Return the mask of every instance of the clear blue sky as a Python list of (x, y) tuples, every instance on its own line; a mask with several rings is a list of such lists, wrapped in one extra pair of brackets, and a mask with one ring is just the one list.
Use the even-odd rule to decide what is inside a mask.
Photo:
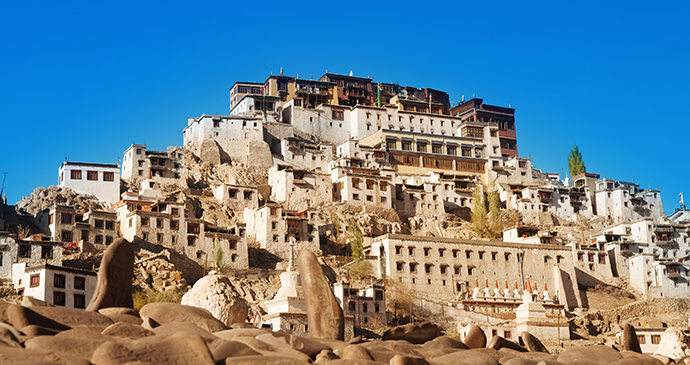
[(132, 141), (147, 144), (150, 149), (164, 150), (168, 145), (181, 145), (187, 116), (229, 112), (228, 91), (235, 81), (261, 81), (282, 67), (287, 75), (319, 78), (325, 71), (370, 76), (377, 81), (444, 90), (455, 103), (474, 94), (491, 104), (515, 107), (519, 155), (532, 158), (535, 167), (548, 172), (567, 172), (567, 155), (575, 142), (580, 148), (588, 171), (661, 190), (666, 213), (674, 212), (681, 190), (690, 200), (690, 173), (687, 165), (688, 114), (683, 111), (690, 105), (690, 28), (687, 24), (690, 5), (684, 1), (652, 3), (620, 2), (616, 5), (605, 2), (398, 2), (383, 5), (376, 2), (282, 2), (223, 2), (200, 4), (189, 2), (29, 2), (7, 1), (0, 3), (0, 172), (8, 171), (4, 192), (12, 204), (38, 186), (57, 185), (57, 172), (62, 160), (115, 163)]

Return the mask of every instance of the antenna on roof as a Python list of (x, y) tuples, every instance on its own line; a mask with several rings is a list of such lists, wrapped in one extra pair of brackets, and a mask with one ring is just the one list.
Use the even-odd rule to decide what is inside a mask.
[(283, 73), (283, 69), (281, 66), (280, 70), (280, 74), (282, 77)]
[(349, 74), (349, 76), (353, 76), (353, 71), (351, 70)]
[(476, 93), (473, 93), (473, 98), (477, 97), (476, 96)]
[(462, 102), (465, 102), (465, 97), (466, 96), (462, 95)]

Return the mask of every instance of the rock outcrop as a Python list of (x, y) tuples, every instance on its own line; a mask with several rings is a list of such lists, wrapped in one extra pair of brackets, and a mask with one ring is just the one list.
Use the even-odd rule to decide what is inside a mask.
[(112, 244), (108, 247), (103, 256), (98, 274), (95, 292), (86, 310), (95, 312), (102, 308), (115, 307), (120, 307), (133, 308), (132, 287), (132, 283), (134, 260), (134, 251), (130, 243), (123, 238), (119, 238)]
[(323, 271), (315, 255), (310, 251), (305, 249), (300, 252), (299, 257), (299, 267), (301, 284), (303, 288), (306, 303), (309, 331), (310, 337), (340, 340), (344, 340), (344, 317), (343, 312), (330, 288), (330, 284)]
[(216, 274), (210, 274), (197, 281), (191, 290), (184, 294), (182, 298), (181, 304), (198, 307), (205, 309), (228, 327), (235, 323), (243, 323), (247, 317), (249, 308), (247, 302), (237, 293), (227, 277)]

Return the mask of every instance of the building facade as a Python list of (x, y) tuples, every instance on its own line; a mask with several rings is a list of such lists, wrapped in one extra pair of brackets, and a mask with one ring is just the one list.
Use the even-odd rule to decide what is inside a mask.
[(64, 161), (60, 167), (58, 173), (59, 186), (69, 188), (81, 194), (93, 195), (99, 200), (112, 204), (116, 203), (119, 199), (120, 193), (120, 166), (115, 164), (87, 163)]

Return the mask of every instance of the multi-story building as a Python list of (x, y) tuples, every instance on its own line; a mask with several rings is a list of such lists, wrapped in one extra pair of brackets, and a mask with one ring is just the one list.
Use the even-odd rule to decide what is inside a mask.
[(226, 267), (238, 269), (248, 269), (248, 250), (244, 225), (239, 223), (230, 227), (217, 227), (199, 218), (195, 218), (185, 210), (185, 203), (177, 201), (175, 196), (165, 198), (155, 187), (155, 183), (151, 180), (145, 180), (142, 184), (142, 190), (138, 193), (128, 192), (123, 195), (123, 199), (114, 205), (117, 215), (122, 236), (131, 242), (140, 240), (158, 244), (171, 249), (202, 265), (213, 261), (208, 259), (213, 257), (214, 248), (217, 240), (224, 253)]
[(569, 308), (581, 306), (571, 246), (525, 244), (488, 241), (462, 240), (445, 238), (387, 234), (374, 239), (369, 254), (377, 257), (375, 267), (380, 278), (398, 282), (409, 290), (423, 297), (444, 300), (454, 298), (469, 293), (469, 285), (480, 279), (502, 282), (523, 282), (530, 278), (532, 283), (547, 284), (556, 295), (551, 295)]
[(364, 288), (357, 289), (351, 287), (349, 283), (336, 283), (333, 287), (333, 291), (337, 301), (341, 307), (344, 315), (353, 317), (354, 321), (354, 325), (374, 327), (379, 326), (386, 327), (388, 324), (386, 311), (385, 294), (384, 286), (372, 284)]
[(289, 255), (289, 243), (291, 238), (295, 239), (295, 249), (298, 253), (303, 249), (308, 249), (318, 254), (320, 253), (318, 230), (315, 226), (316, 214), (313, 210), (295, 211), (286, 209), (276, 202), (267, 202), (256, 210), (250, 209), (245, 209), (244, 216), (247, 227), (247, 234), (254, 236), (260, 247), (284, 259)]
[(55, 241), (60, 241), (68, 243), (90, 244), (99, 249), (104, 249), (118, 237), (117, 217), (115, 212), (95, 211), (90, 211), (84, 214), (79, 214), (73, 206), (57, 205), (56, 203), (52, 208), (39, 212), (34, 219), (36, 223), (43, 233), (48, 235)]
[(310, 208), (332, 203), (332, 187), (329, 176), (324, 173), (318, 173), (308, 170), (292, 168), (284, 165), (275, 165), (268, 170), (268, 182), (271, 187), (271, 199), (276, 202), (281, 203), (285, 209), (297, 211), (304, 211)]
[(97, 273), (93, 271), (53, 265), (45, 263), (37, 266), (27, 266), (25, 262), (13, 265), (12, 281), (19, 295), (31, 296), (56, 306), (72, 309), (85, 309), (95, 291), (97, 279)]
[(450, 114), (459, 117), (463, 121), (485, 123), (498, 123), (498, 128), (497, 135), (500, 142), (500, 154), (505, 158), (518, 157), (516, 129), (515, 126), (515, 109), (484, 104), (482, 99), (473, 98), (450, 109)]
[(132, 144), (123, 154), (121, 178), (126, 179), (132, 179), (139, 181), (149, 178), (157, 178), (180, 179), (184, 174), (185, 169), (184, 160), (184, 151), (182, 147), (176, 146), (169, 146), (166, 151), (159, 151), (147, 150), (146, 144)]
[(81, 194), (86, 194), (93, 195), (99, 200), (113, 204), (119, 200), (120, 192), (120, 166), (116, 164), (88, 163), (64, 161), (59, 169), (59, 174), (58, 178), (60, 187), (67, 187)]
[(230, 110), (232, 111), (242, 98), (248, 95), (255, 96), (260, 96), (264, 95), (264, 89), (263, 84), (259, 83), (249, 82), (240, 82), (238, 81), (231, 87), (230, 92)]
[(596, 182), (596, 215), (604, 218), (607, 222), (614, 223), (620, 223), (631, 222), (646, 218), (651, 218), (655, 221), (658, 221), (665, 216), (659, 190), (650, 189), (640, 189), (638, 184), (618, 181), (610, 179), (601, 179)]
[(223, 162), (223, 157), (225, 153), (231, 160), (235, 160), (249, 166), (262, 165), (266, 169), (272, 165), (272, 157), (269, 145), (263, 141), (263, 129), (264, 117), (260, 115), (237, 115), (229, 116), (209, 115), (205, 114), (198, 118), (188, 118), (188, 125), (183, 129), (184, 147), (201, 157), (206, 149), (220, 147), (220, 162)]
[(62, 254), (63, 242), (35, 240), (31, 239), (17, 239), (11, 236), (6, 232), (0, 232), (0, 281), (5, 280), (10, 280), (12, 277), (12, 264), (23, 263), (29, 266), (35, 266), (41, 264), (62, 265)]
[(659, 258), (654, 255), (643, 253), (634, 256), (630, 258), (630, 282), (631, 286), (643, 294), (645, 298), (687, 298), (690, 294), (690, 286), (688, 278), (689, 270), (687, 264), (676, 260)]

